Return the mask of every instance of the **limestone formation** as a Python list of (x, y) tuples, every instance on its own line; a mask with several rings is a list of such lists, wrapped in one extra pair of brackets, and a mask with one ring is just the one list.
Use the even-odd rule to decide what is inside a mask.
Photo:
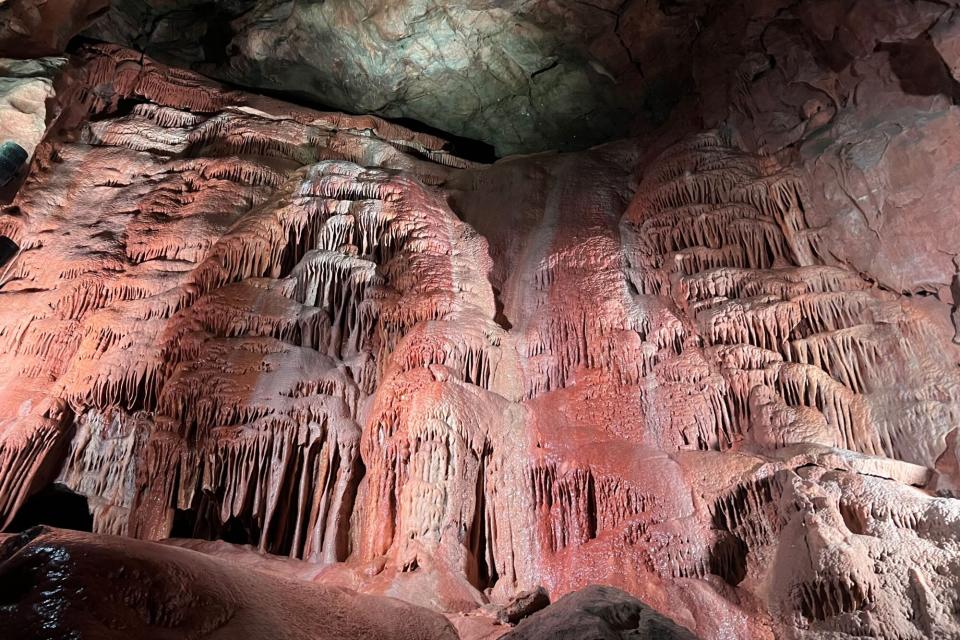
[[(0, 198), (0, 481), (0, 637), (499, 638), (960, 638), (960, 368), (955, 146), (953, 3), (759, 1), (592, 4), (583, 12), (611, 13), (624, 47), (664, 32), (637, 17), (659, 13), (693, 24), (684, 71), (692, 87), (661, 129), (575, 152), (513, 156), (488, 164), (461, 158), (447, 140), (371, 116), (326, 112), (217, 82), (183, 67), (205, 59), (207, 71), (290, 92), (279, 77), (303, 78), (291, 51), (350, 102), (353, 74), (376, 85), (392, 76), (339, 54), (336, 40), (296, 48), (318, 23), (364, 31), (398, 27), (381, 40), (414, 48), (436, 21), (513, 15), (521, 32), (547, 3), (505, 3), (409, 17), (406, 3), (358, 22), (355, 3), (227, 3), (200, 16), (194, 3), (144, 3), (139, 9), (157, 18), (140, 46), (180, 61), (173, 67), (120, 44), (77, 42), (61, 61), (7, 63), (0, 101), (19, 120), (0, 131), (28, 152), (28, 165)], [(133, 3), (119, 2), (94, 32), (117, 40), (132, 27)], [(224, 42), (272, 46), (211, 60), (209, 31), (229, 18)], [(439, 32), (432, 52), (396, 54), (411, 61), (464, 60)], [(489, 141), (520, 107), (503, 105), (487, 122), (470, 121)], [(448, 86), (453, 113), (462, 77), (410, 73), (403, 78)], [(89, 532), (29, 528), (44, 521)], [(579, 100), (566, 113), (596, 106)]]

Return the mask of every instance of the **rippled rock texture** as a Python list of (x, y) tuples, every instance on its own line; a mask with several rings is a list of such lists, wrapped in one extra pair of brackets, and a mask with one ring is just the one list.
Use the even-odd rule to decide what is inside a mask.
[[(702, 638), (960, 638), (960, 514), (957, 440), (960, 388), (952, 315), (960, 294), (952, 250), (954, 188), (951, 6), (939, 3), (818, 2), (729, 3), (709, 10), (692, 50), (697, 90), (659, 133), (571, 153), (546, 153), (475, 165), (450, 153), (445, 141), (370, 117), (324, 113), (226, 87), (115, 45), (83, 46), (57, 81), (49, 125), (13, 202), (0, 211), (0, 235), (16, 249), (0, 266), (0, 517), (14, 527), (54, 482), (86, 503), (94, 536), (56, 532), (4, 541), (7, 557), (38, 557), (31, 574), (59, 581), (64, 548), (83, 588), (85, 546), (110, 550), (101, 565), (155, 560), (151, 573), (195, 557), (228, 584), (264, 583), (237, 611), (285, 599), (290, 579), (346, 590), (340, 612), (385, 595), (442, 613), (460, 638), (621, 637), (649, 624)], [(37, 589), (7, 591), (3, 611), (25, 621)], [(96, 629), (89, 616), (50, 621), (57, 632)], [(309, 632), (293, 614), (271, 620), (290, 637)], [(150, 614), (143, 632), (166, 633), (171, 617)], [(436, 626), (438, 638), (451, 630), (420, 609), (403, 610)], [(190, 598), (229, 602), (206, 594), (201, 584)]]

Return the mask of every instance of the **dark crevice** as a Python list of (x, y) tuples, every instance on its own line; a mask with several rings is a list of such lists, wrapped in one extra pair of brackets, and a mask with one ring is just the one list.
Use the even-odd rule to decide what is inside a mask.
[(111, 120), (132, 115), (136, 106), (150, 104), (150, 101), (144, 98), (132, 97), (127, 97), (118, 99), (115, 109), (107, 110), (90, 114), (87, 119), (89, 123)]
[(474, 586), (481, 590), (494, 586), (499, 578), (492, 554), (492, 544), (488, 534), (488, 529), (491, 524), (487, 515), (487, 508), (484, 487), (484, 482), (486, 478), (486, 455), (482, 455), (477, 475), (475, 502), (475, 511), (471, 531), (471, 547), (477, 563), (477, 573)]
[[(353, 461), (351, 478), (344, 495), (344, 499), (341, 503), (339, 517), (348, 523), (353, 513), (359, 486), (366, 473), (366, 468), (360, 456), (355, 456)], [(336, 561), (346, 561), (352, 552), (350, 537), (350, 527), (340, 527), (337, 532), (336, 547)]]
[(196, 496), (190, 510), (176, 510), (170, 536), (176, 538), (193, 538), (207, 540), (219, 540), (240, 545), (258, 545), (260, 537), (260, 527), (249, 517), (230, 517), (224, 523), (220, 521), (221, 506), (223, 498), (205, 490)]
[(594, 478), (592, 473), (588, 474), (587, 497), (587, 531), (588, 539), (595, 539), (598, 534), (598, 509), (596, 495), (596, 488)]
[(494, 321), (502, 328), (506, 331), (511, 330), (513, 326), (505, 314), (505, 306), (501, 297), (501, 290), (493, 285), (492, 289), (494, 294), (495, 306), (495, 314)]
[(555, 59), (545, 66), (533, 72), (530, 76), (531, 80), (532, 79), (557, 67), (560, 63), (559, 59)]
[(614, 13), (615, 17), (614, 33), (619, 43), (630, 61), (642, 79), (645, 75), (640, 61), (635, 58), (632, 50), (624, 39), (621, 32), (621, 24), (624, 13), (632, 0), (624, 0)]
[(196, 529), (197, 519), (197, 515), (196, 510), (192, 509), (182, 510), (184, 509), (175, 509), (174, 513), (173, 522), (169, 536), (172, 538), (192, 538)]
[(924, 34), (910, 41), (894, 43), (880, 43), (875, 50), (888, 53), (891, 69), (900, 81), (901, 88), (906, 94), (924, 96), (944, 95), (954, 104), (960, 104), (960, 83), (954, 79), (949, 68), (928, 35)]
[(384, 118), (389, 121), (416, 132), (436, 136), (446, 141), (443, 150), (463, 159), (475, 162), (488, 164), (495, 162), (498, 158), (494, 146), (478, 140), (454, 135), (448, 132), (430, 126), (411, 118)]
[(8, 237), (0, 235), (0, 268), (4, 267), (16, 254), (19, 250), (18, 245)]
[(206, 23), (206, 32), (201, 42), (205, 62), (216, 64), (226, 64), (232, 54), (231, 43), (235, 35), (231, 26), (232, 16), (216, 4), (211, 2), (198, 7), (197, 12), (198, 17)]
[[(443, 150), (460, 158), (477, 163), (490, 164), (498, 159), (494, 146), (478, 140), (455, 135), (424, 123), (416, 119), (400, 117), (394, 118), (378, 116), (384, 120), (403, 127), (413, 132), (435, 136), (445, 141)], [(230, 88), (254, 93), (282, 101), (325, 112), (337, 112), (355, 115), (362, 115), (337, 106), (322, 103), (302, 92), (291, 90), (278, 90), (260, 87), (252, 87), (224, 83)], [(409, 147), (402, 147), (404, 153), (422, 158), (426, 157)]]
[(711, 549), (709, 555), (710, 573), (719, 576), (726, 582), (732, 586), (738, 585), (745, 579), (747, 571), (747, 557), (750, 549), (740, 537), (723, 532)]
[(222, 526), (219, 538), (226, 542), (241, 545), (257, 545), (260, 537), (260, 531), (258, 526), (249, 518), (230, 517)]
[(100, 44), (110, 44), (103, 40), (91, 37), (82, 32), (70, 39), (65, 48), (65, 54), (75, 55), (82, 49), (88, 46)]
[(93, 520), (85, 497), (76, 493), (59, 483), (52, 483), (26, 500), (18, 511), (16, 516), (6, 529), (5, 532), (22, 532), (35, 526), (40, 525), (79, 531), (93, 532)]

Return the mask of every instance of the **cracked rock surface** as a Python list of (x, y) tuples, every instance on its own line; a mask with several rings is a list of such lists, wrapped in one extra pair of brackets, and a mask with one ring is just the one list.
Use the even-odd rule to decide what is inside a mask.
[(509, 1), (495, 3), (473, 0), (356, 0), (313, 2), (232, 0), (224, 3), (114, 0), (110, 13), (86, 33), (97, 38), (138, 46), (151, 55), (248, 87), (283, 91), (336, 109), (413, 119), (459, 136), (481, 140), (494, 146), (499, 155), (556, 148), (584, 148), (623, 134), (637, 118), (646, 128), (660, 124), (678, 98), (685, 77), (681, 57), (663, 55), (664, 50), (680, 51), (695, 35), (691, 10), (680, 3), (611, 0)]

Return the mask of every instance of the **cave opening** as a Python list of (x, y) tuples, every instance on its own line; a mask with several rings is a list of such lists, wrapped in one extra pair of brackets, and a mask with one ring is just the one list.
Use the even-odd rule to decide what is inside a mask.
[(950, 69), (943, 59), (928, 35), (922, 35), (912, 40), (893, 43), (880, 43), (876, 50), (888, 53), (891, 69), (899, 81), (901, 89), (908, 95), (927, 96), (944, 95), (954, 104), (960, 104), (960, 82), (954, 79)]
[(88, 532), (93, 532), (93, 518), (86, 497), (81, 495), (58, 483), (52, 483), (26, 500), (6, 529), (10, 533), (18, 533), (39, 525), (44, 525), (57, 528)]
[(19, 247), (13, 240), (6, 236), (0, 235), (0, 268), (4, 267), (16, 254), (19, 250)]
[(220, 518), (222, 498), (204, 490), (195, 500), (189, 509), (175, 511), (170, 537), (175, 538), (192, 538), (206, 540), (221, 540), (232, 544), (258, 546), (261, 533), (260, 528), (251, 517), (230, 517), (223, 523)]
[(411, 118), (399, 117), (401, 118), (385, 118), (391, 122), (416, 132), (432, 135), (447, 141), (443, 149), (451, 154), (470, 161), (487, 164), (495, 162), (498, 158), (495, 147), (483, 141), (456, 135), (429, 125), (421, 121)]
[(738, 536), (726, 533), (719, 536), (709, 553), (709, 563), (710, 573), (719, 576), (728, 584), (732, 586), (737, 586), (745, 579), (747, 571), (747, 557), (749, 553), (749, 546)]

